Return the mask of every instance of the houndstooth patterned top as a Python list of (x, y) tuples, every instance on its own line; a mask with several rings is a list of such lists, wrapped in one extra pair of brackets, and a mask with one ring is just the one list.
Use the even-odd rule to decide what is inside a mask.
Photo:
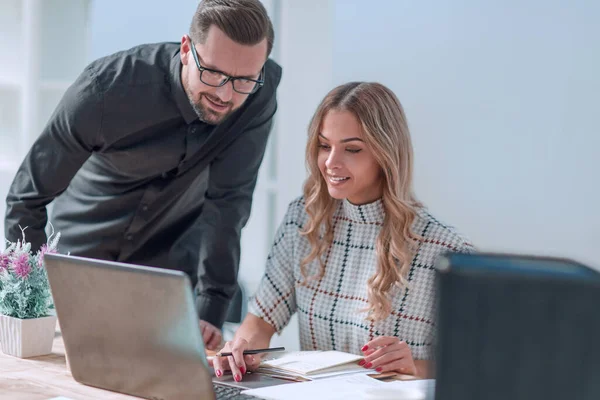
[[(392, 313), (384, 320), (372, 322), (366, 319), (368, 306), (367, 281), (376, 272), (376, 256), (375, 243), (383, 222), (384, 208), (381, 200), (357, 207), (346, 200), (341, 201), (334, 215), (334, 239), (325, 256), (325, 276), (321, 279), (308, 281), (308, 285), (300, 285), (304, 280), (300, 271), (300, 261), (310, 253), (310, 243), (300, 232), (308, 220), (308, 215), (304, 208), (305, 200), (301, 197), (290, 204), (283, 222), (277, 232), (272, 249), (267, 261), (266, 270), (258, 290), (249, 305), (250, 312), (265, 320), (280, 333), (295, 312), (299, 313), (300, 342), (302, 350), (336, 350), (359, 354), (362, 346), (377, 336), (395, 336), (408, 343), (414, 359), (431, 359), (434, 336), (434, 260), (440, 254), (448, 251), (469, 252), (474, 250), (468, 240), (430, 215), (426, 208), (419, 209), (417, 218), (413, 225), (413, 232), (422, 236), (425, 240), (419, 244), (408, 275), (408, 287), (405, 291), (394, 286), (391, 291)], [(319, 268), (316, 260), (309, 265), (309, 275), (316, 274)]]

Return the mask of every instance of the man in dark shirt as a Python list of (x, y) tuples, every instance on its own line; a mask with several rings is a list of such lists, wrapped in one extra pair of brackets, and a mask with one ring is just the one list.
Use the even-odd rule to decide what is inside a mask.
[(201, 328), (207, 348), (216, 348), (221, 342), (221, 329), (230, 300), (236, 292), (240, 249), (240, 233), (249, 216), (253, 191), (276, 109), (275, 93), (281, 77), (281, 68), (269, 58), (274, 38), (272, 24), (259, 0), (204, 0), (199, 4), (188, 34), (178, 43), (142, 45), (98, 60), (89, 65), (67, 91), (48, 123), (20, 166), (8, 194), (5, 233), (8, 240), (15, 241), (21, 237), (20, 227), (27, 227), (26, 238), (37, 248), (46, 242), (47, 205), (53, 201), (51, 223), (62, 235), (59, 251), (89, 257), (182, 270), (189, 275), (194, 286)]

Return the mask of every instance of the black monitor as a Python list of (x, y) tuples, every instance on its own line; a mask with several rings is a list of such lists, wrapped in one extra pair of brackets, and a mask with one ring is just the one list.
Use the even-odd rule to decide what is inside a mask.
[(454, 254), (441, 256), (437, 263), (438, 313), (436, 355), (436, 400), (600, 400), (600, 273), (572, 260), (547, 257), (537, 257), (501, 254)]

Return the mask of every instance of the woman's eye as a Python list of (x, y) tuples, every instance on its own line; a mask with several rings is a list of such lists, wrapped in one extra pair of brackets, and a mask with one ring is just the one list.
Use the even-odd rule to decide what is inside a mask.
[(320, 145), (319, 143), (319, 148), (326, 150), (329, 150), (330, 148), (330, 146), (326, 144), (321, 143)]
[(346, 149), (348, 152), (353, 153), (358, 153), (363, 149)]

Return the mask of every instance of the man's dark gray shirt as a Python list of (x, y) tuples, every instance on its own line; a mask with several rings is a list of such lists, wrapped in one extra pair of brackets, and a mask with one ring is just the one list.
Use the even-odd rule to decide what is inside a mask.
[(249, 216), (254, 188), (277, 106), (275, 93), (281, 77), (281, 68), (270, 59), (265, 66), (265, 84), (220, 125), (214, 126), (199, 121), (182, 86), (179, 43), (162, 43), (141, 46), (100, 59), (88, 66), (68, 90), (18, 170), (7, 197), (5, 232), (7, 240), (15, 241), (21, 237), (20, 227), (26, 227), (26, 237), (35, 249), (46, 242), (47, 205), (54, 200), (50, 222), (62, 235), (58, 251), (75, 255), (181, 270), (189, 275), (195, 288), (199, 317), (220, 327), (236, 288), (240, 249), (240, 233)]

